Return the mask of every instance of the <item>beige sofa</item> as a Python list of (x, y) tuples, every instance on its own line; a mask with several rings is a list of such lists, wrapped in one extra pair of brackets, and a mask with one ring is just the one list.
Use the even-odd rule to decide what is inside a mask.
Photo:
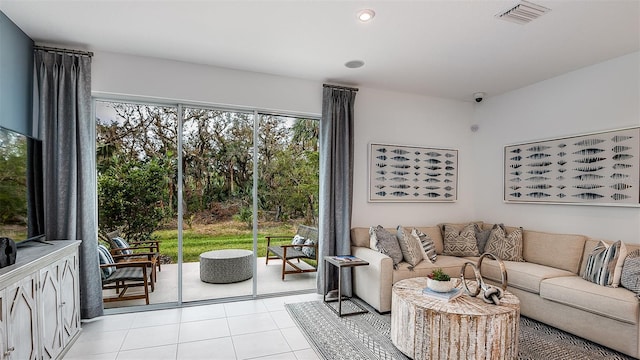
[[(614, 288), (600, 286), (582, 279), (587, 257), (599, 241), (580, 235), (556, 234), (525, 230), (523, 234), (523, 255), (525, 262), (504, 261), (508, 274), (508, 290), (517, 296), (521, 303), (521, 314), (634, 357), (639, 357), (640, 336), (639, 325), (640, 306), (636, 294), (622, 287)], [(450, 275), (457, 277), (464, 262), (478, 258), (461, 258), (442, 255), (444, 244), (439, 226), (415, 227), (434, 239), (438, 256), (436, 262), (422, 261), (412, 269), (407, 262), (401, 262), (395, 270), (391, 258), (369, 247), (369, 228), (352, 228), (351, 233), (352, 254), (369, 262), (369, 266), (355, 267), (353, 273), (354, 295), (365, 301), (381, 313), (391, 311), (391, 289), (393, 284), (405, 278), (427, 276), (435, 268), (441, 268)], [(481, 271), (484, 279), (495, 284), (500, 282), (500, 271), (495, 261), (485, 259)], [(628, 252), (640, 247), (626, 244)], [(483, 229), (489, 229), (493, 225), (480, 223)], [(387, 229), (394, 234), (396, 229)], [(507, 227), (508, 233), (514, 229)], [(404, 228), (411, 229), (412, 225)], [(472, 278), (472, 274), (466, 276)]]

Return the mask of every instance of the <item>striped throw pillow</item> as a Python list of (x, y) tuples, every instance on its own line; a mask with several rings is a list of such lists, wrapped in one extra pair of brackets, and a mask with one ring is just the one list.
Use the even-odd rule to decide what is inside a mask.
[(425, 234), (419, 230), (414, 227), (411, 232), (411, 236), (419, 240), (421, 244), (423, 251), (423, 256), (424, 260), (428, 260), (432, 263), (435, 263), (437, 259), (437, 255), (434, 241), (430, 237), (429, 235)]
[(115, 237), (111, 240), (115, 246), (120, 249), (127, 249), (128, 250), (123, 250), (120, 252), (124, 255), (129, 255), (133, 254), (133, 250), (129, 249), (126, 248), (130, 248), (130, 246), (125, 239), (124, 239), (120, 237)]
[(629, 253), (624, 261), (621, 276), (621, 285), (629, 290), (633, 291), (640, 298), (640, 249), (633, 251)]
[[(108, 249), (104, 245), (100, 244), (98, 246), (98, 250), (99, 264), (102, 265), (107, 264), (111, 264), (115, 263), (115, 262)], [(102, 267), (101, 270), (102, 275), (102, 279), (107, 279), (116, 269), (114, 265), (110, 267)]]
[(583, 276), (584, 279), (602, 286), (610, 286), (617, 287), (619, 283), (615, 283), (616, 268), (623, 252), (626, 254), (626, 249), (621, 241), (617, 241), (610, 245), (606, 244), (604, 241), (600, 241), (587, 258), (587, 262)]

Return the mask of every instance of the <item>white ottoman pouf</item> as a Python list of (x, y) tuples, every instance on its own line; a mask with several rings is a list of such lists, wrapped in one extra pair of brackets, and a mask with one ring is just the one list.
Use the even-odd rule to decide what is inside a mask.
[(226, 249), (224, 250), (218, 250), (210, 251), (200, 254), (200, 277), (201, 281), (211, 283), (230, 283), (242, 281), (252, 278), (253, 274), (253, 269), (252, 265), (253, 259), (253, 252), (249, 250), (233, 249)]

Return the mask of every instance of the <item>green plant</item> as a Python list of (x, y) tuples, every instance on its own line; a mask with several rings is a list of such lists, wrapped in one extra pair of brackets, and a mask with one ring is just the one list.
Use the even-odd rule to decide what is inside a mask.
[(428, 275), (428, 277), (434, 280), (439, 281), (448, 281), (450, 280), (450, 276), (443, 271), (442, 268), (436, 268), (438, 269), (434, 269), (430, 275)]

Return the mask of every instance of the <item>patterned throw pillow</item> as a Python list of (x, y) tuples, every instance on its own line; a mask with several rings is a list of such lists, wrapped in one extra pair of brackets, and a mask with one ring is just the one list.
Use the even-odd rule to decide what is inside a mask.
[[(297, 234), (293, 237), (291, 245), (302, 245), (304, 244), (306, 239), (303, 237)], [(297, 250), (302, 250), (302, 247), (300, 246), (294, 246), (293, 248)]]
[(113, 245), (114, 245), (119, 249), (126, 249), (128, 250), (123, 250), (120, 252), (124, 255), (129, 255), (133, 254), (133, 250), (127, 248), (131, 247), (130, 246), (127, 242), (127, 241), (120, 237), (115, 237), (113, 238), (112, 239)]
[(587, 258), (587, 262), (583, 276), (584, 279), (602, 286), (611, 286), (616, 287), (620, 284), (613, 285), (615, 284), (615, 273), (617, 265), (623, 252), (626, 254), (626, 246), (623, 250), (623, 245), (621, 241), (617, 241), (610, 245), (607, 245), (604, 241), (600, 241), (596, 247), (592, 251)]
[(402, 252), (404, 260), (411, 265), (414, 266), (421, 262), (424, 259), (422, 247), (418, 239), (414, 237), (401, 226), (398, 226), (396, 236)]
[(452, 256), (480, 256), (475, 236), (475, 229), (476, 225), (472, 223), (467, 225), (460, 231), (454, 226), (447, 224), (444, 225), (444, 250), (442, 254)]
[(377, 227), (370, 227), (370, 236), (375, 236), (376, 242), (376, 247), (378, 251), (392, 258), (394, 268), (397, 268), (397, 266), (403, 259), (403, 255), (396, 236), (385, 230), (382, 226), (378, 225)]
[(419, 230), (414, 227), (411, 232), (411, 236), (419, 240), (423, 251), (423, 256), (424, 260), (428, 260), (432, 263), (435, 263), (437, 259), (437, 255), (434, 241), (430, 237), (429, 235), (425, 234)]
[(633, 291), (637, 297), (640, 297), (640, 248), (629, 253), (624, 261), (621, 276), (621, 285), (629, 290)]
[(523, 255), (523, 242), (522, 237), (523, 233), (523, 229), (519, 227), (507, 235), (503, 224), (496, 224), (492, 229), (486, 244), (484, 251), (492, 254), (506, 261), (513, 261), (524, 262)]
[[(103, 245), (99, 243), (98, 248), (99, 265), (107, 264), (111, 264), (115, 263), (115, 262), (108, 249)], [(114, 265), (110, 267), (105, 267), (101, 268), (102, 279), (107, 279), (116, 269)]]
[[(303, 246), (305, 247), (301, 247), (302, 251), (307, 257), (311, 258), (315, 258), (316, 254), (316, 248), (311, 246)], [(315, 242), (311, 239), (306, 239), (303, 244), (306, 245), (315, 245)]]

